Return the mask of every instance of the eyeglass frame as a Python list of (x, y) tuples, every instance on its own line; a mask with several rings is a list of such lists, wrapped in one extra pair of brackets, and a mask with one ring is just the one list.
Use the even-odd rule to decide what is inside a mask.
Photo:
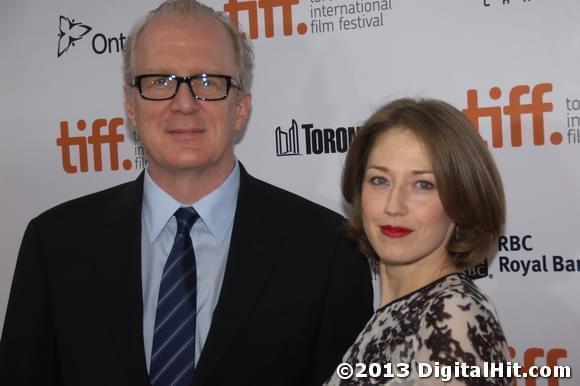
[[(194, 99), (204, 101), (216, 101), (223, 100), (227, 98), (232, 87), (241, 90), (241, 88), (233, 78), (232, 76), (220, 74), (206, 73), (200, 73), (183, 77), (173, 74), (143, 74), (135, 76), (132, 80), (131, 87), (136, 87), (138, 90), (141, 97), (146, 100), (155, 101), (171, 100), (176, 96), (182, 83), (185, 83), (188, 87)], [(162, 98), (151, 98), (143, 95), (141, 80), (144, 78), (153, 76), (164, 77), (175, 79), (177, 82), (174, 92), (170, 97)], [(226, 80), (226, 85), (225, 96), (218, 98), (206, 98), (196, 95), (191, 84), (191, 80), (204, 78), (209, 76), (221, 78)]]

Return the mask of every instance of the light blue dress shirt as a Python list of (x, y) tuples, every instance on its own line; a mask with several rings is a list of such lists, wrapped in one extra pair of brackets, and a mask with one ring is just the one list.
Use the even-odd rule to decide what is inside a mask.
[(195, 203), (180, 203), (160, 188), (146, 171), (144, 178), (142, 217), (141, 255), (143, 300), (143, 334), (147, 368), (149, 372), (156, 312), (160, 282), (164, 266), (172, 247), (177, 229), (177, 225), (173, 214), (180, 206), (193, 206), (200, 217), (193, 226), (190, 234), (193, 244), (196, 258), (197, 278), (196, 354), (196, 365), (200, 356), (209, 331), (213, 313), (217, 303), (221, 289), (228, 255), (237, 201), (240, 179), (240, 170), (237, 161), (234, 170), (218, 188)]

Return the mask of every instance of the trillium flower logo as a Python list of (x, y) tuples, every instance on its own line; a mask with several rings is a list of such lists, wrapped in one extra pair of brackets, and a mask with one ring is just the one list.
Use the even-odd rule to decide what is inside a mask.
[(61, 15), (59, 19), (59, 33), (57, 57), (61, 57), (70, 47), (75, 45), (74, 43), (82, 38), (92, 30), (92, 27), (86, 25)]

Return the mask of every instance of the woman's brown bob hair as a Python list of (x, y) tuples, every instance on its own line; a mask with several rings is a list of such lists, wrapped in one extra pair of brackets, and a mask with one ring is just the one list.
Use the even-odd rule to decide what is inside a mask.
[(347, 203), (351, 205), (347, 227), (348, 235), (357, 241), (363, 253), (370, 258), (378, 258), (364, 232), (362, 221), (361, 192), (369, 155), (380, 135), (394, 127), (410, 129), (423, 143), (432, 163), (438, 191), (442, 204), (447, 214), (456, 225), (454, 235), (446, 246), (452, 262), (458, 269), (466, 269), (476, 265), (485, 259), (501, 233), (505, 220), (505, 199), (501, 179), (495, 163), (484, 142), (470, 122), (460, 111), (443, 101), (431, 99), (414, 100), (405, 98), (393, 101), (379, 108), (365, 123), (359, 130), (348, 151), (342, 177), (342, 193)]

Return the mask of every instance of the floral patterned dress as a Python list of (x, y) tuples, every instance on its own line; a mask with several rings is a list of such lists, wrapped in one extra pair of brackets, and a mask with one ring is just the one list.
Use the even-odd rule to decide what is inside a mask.
[[(507, 385), (511, 383), (507, 369), (503, 374), (496, 372), (494, 377), (485, 377), (483, 370), (478, 377), (475, 373), (455, 372), (459, 376), (444, 384), (442, 371), (434, 377), (437, 364), (450, 369), (462, 364), (483, 368), (485, 362), (498, 364), (507, 362), (507, 343), (493, 305), (465, 273), (452, 273), (378, 309), (343, 358), (343, 362), (349, 364), (354, 372), (350, 378), (346, 373), (341, 380), (336, 370), (326, 384), (330, 386), (366, 385)], [(427, 377), (430, 368), (434, 372)]]

